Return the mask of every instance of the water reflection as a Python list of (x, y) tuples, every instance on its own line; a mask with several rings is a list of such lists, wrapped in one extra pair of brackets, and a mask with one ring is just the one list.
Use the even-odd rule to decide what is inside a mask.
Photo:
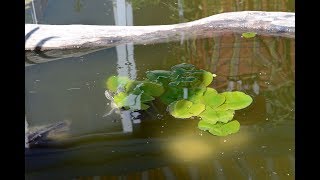
[[(38, 144), (34, 149), (27, 150), (26, 156), (27, 172), (37, 172), (28, 176), (33, 177), (61, 174), (65, 177), (105, 175), (109, 178), (118, 177), (170, 177), (182, 178), (201, 177), (246, 179), (251, 178), (269, 177), (289, 179), (294, 176), (294, 127), (293, 111), (288, 111), (294, 107), (294, 40), (282, 38), (264, 37), (248, 40), (239, 38), (234, 35), (221, 36), (218, 44), (213, 38), (184, 41), (183, 47), (180, 43), (161, 44), (152, 46), (135, 46), (134, 59), (130, 60), (127, 47), (123, 47), (124, 51), (108, 50), (107, 63), (105, 53), (85, 56), (81, 59), (72, 59), (44, 64), (26, 69), (28, 82), (33, 84), (27, 84), (27, 90), (33, 90), (39, 92), (26, 95), (31, 106), (28, 106), (28, 117), (33, 121), (33, 125), (44, 123), (44, 119), (57, 119), (57, 113), (62, 119), (67, 116), (60, 112), (66, 112), (73, 120), (70, 129), (73, 136), (63, 139), (57, 139)], [(239, 133), (224, 138), (214, 137), (209, 134), (200, 132), (196, 127), (198, 119), (178, 120), (173, 118), (168, 115), (163, 107), (156, 105), (157, 109), (141, 113), (134, 114), (128, 111), (120, 111), (121, 115), (113, 113), (103, 119), (101, 113), (110, 107), (111, 102), (104, 98), (105, 82), (108, 77), (115, 74), (120, 74), (139, 79), (143, 78), (147, 69), (169, 69), (174, 64), (188, 62), (219, 75), (212, 86), (220, 91), (237, 90), (243, 90), (255, 97), (252, 107), (238, 113), (235, 117), (241, 122), (241, 129)], [(56, 106), (51, 109), (54, 113), (43, 111), (42, 119), (38, 117), (39, 109), (48, 105), (45, 101), (52, 102), (54, 98), (58, 98)], [(61, 89), (80, 88), (70, 90), (74, 93), (61, 95)], [(270, 121), (282, 122), (270, 128)], [(278, 46), (268, 46), (275, 42)], [(75, 74), (70, 76), (70, 68)], [(47, 170), (40, 173), (41, 167)], [(159, 119), (157, 114), (164, 115)], [(260, 46), (254, 46), (258, 41)], [(71, 101), (66, 100), (73, 96)]]
[[(58, 137), (59, 133), (53, 134), (49, 138), (30, 149), (26, 149), (26, 178), (31, 179), (46, 179), (50, 178), (55, 179), (71, 178), (80, 179), (98, 178), (113, 179), (123, 178), (152, 179), (259, 179), (264, 178), (293, 179), (295, 174), (294, 163), (294, 83), (294, 40), (274, 37), (257, 37), (253, 39), (242, 39), (239, 35), (228, 34), (212, 38), (183, 40), (178, 43), (173, 43), (143, 46), (128, 44), (100, 51), (77, 58), (70, 58), (59, 61), (45, 63), (26, 68), (26, 116), (31, 127), (41, 126), (66, 120), (71, 122), (67, 136)], [(219, 75), (211, 86), (221, 91), (238, 90), (244, 91), (255, 98), (251, 107), (238, 113), (236, 117), (241, 123), (241, 129), (239, 133), (223, 138), (219, 138), (200, 131), (196, 128), (198, 119), (178, 120), (166, 115), (165, 107), (157, 106), (144, 113), (126, 111), (112, 112), (103, 117), (105, 113), (110, 111), (112, 102), (104, 97), (106, 79), (112, 75), (123, 75), (135, 79), (142, 79), (146, 70), (161, 69), (169, 69), (172, 65), (186, 62)], [(96, 7), (97, 15), (85, 8), (89, 1), (56, 1), (49, 1), (41, 22), (62, 24), (66, 23), (134, 25), (147, 25), (148, 21), (141, 21), (142, 13), (159, 5), (149, 4), (149, 9), (136, 8), (135, 4), (140, 2), (132, 0), (132, 4), (120, 0), (111, 5), (108, 1), (100, 1), (90, 8)], [(275, 10), (283, 8), (290, 9), (288, 3), (279, 2), (269, 5), (264, 1), (237, 1), (233, 2), (205, 1), (174, 1), (179, 4), (164, 2), (175, 8), (174, 14), (181, 19), (166, 19), (170, 14), (160, 20), (154, 20), (164, 14), (150, 12), (148, 17), (155, 24), (197, 19), (213, 13), (231, 10), (245, 10), (252, 6), (256, 9)], [(84, 3), (79, 12), (74, 12), (75, 2)], [(169, 7), (162, 3), (160, 7)], [(57, 12), (61, 12), (61, 16), (56, 16)], [(61, 4), (65, 5), (63, 10)], [(107, 13), (114, 15), (110, 17)]]
[(174, 46), (173, 54), (183, 62), (190, 63), (195, 65), (200, 68), (206, 69), (218, 75), (211, 86), (221, 91), (233, 91), (238, 90), (246, 92), (256, 99), (261, 99), (265, 104), (269, 120), (282, 121), (279, 119), (293, 119), (294, 103), (294, 82), (295, 78), (294, 73), (295, 59), (294, 53), (295, 39), (271, 37), (256, 37), (252, 39), (245, 39), (236, 34), (227, 34), (222, 36), (204, 39), (186, 40), (182, 46)]
[[(251, 143), (251, 136), (248, 132), (244, 131), (244, 132), (233, 135), (233, 136), (216, 139), (212, 139), (211, 142), (206, 139), (208, 137), (202, 138), (198, 136), (186, 138), (181, 136), (171, 138), (169, 142), (166, 146), (162, 147), (166, 152), (170, 159), (174, 159), (179, 162), (186, 162), (199, 163), (212, 158), (219, 158), (222, 154), (227, 156), (234, 153), (233, 151), (236, 149), (243, 149)], [(202, 131), (201, 134), (200, 136), (203, 136)]]
[[(216, 14), (233, 11), (244, 11), (248, 10), (255, 11), (280, 11), (295, 12), (295, 5), (294, 1), (290, 1), (276, 0), (271, 3), (266, 0), (244, 0), (240, 1), (236, 0), (232, 1), (208, 0), (196, 0), (192, 1), (176, 0), (113, 0), (95, 1), (95, 3), (89, 3), (92, 1), (84, 0), (25, 0), (26, 18), (25, 22), (30, 23), (55, 24), (59, 21), (68, 24), (68, 21), (84, 21), (80, 24), (84, 24), (94, 22), (99, 25), (102, 17), (105, 19), (104, 24), (114, 24), (112, 23), (108, 23), (108, 16), (112, 16), (113, 6), (121, 6), (125, 8), (130, 6), (133, 15), (133, 19), (136, 25), (172, 24), (182, 22), (187, 22), (210, 16)], [(125, 15), (125, 11), (118, 11)], [(152, 14), (152, 16), (147, 16), (144, 14)], [(63, 20), (62, 17), (67, 18), (67, 20)], [(94, 20), (93, 17), (100, 20)], [(53, 12), (59, 12), (58, 14)]]
[[(129, 77), (129, 78), (134, 80), (137, 78), (136, 67), (134, 59), (134, 47), (132, 43), (116, 46), (117, 56), (117, 75), (120, 76)], [(130, 3), (126, 3), (126, 1), (124, 0), (116, 0), (116, 2), (113, 7), (114, 16), (115, 20), (115, 25), (120, 26), (132, 26), (133, 24), (133, 20), (132, 7)], [(132, 132), (133, 130), (133, 122), (138, 123), (140, 119), (132, 117), (130, 111), (120, 111), (121, 121), (123, 129), (123, 132)], [(139, 112), (135, 112), (138, 113), (139, 115)]]

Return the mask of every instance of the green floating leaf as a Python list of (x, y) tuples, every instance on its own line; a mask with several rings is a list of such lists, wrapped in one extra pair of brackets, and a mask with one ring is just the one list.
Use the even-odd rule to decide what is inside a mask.
[(238, 91), (234, 91), (232, 92), (224, 92), (220, 94), (224, 96), (225, 96), (226, 100), (225, 100), (224, 104), (223, 104), (216, 109), (218, 110), (237, 110), (242, 109), (248, 106), (252, 103), (253, 99), (248, 95), (242, 92)]
[(213, 79), (216, 75), (211, 73), (207, 71), (205, 71), (200, 75), (202, 76), (198, 79), (202, 82), (201, 83), (199, 86), (208, 87), (206, 86), (210, 85), (213, 80)]
[(168, 84), (169, 86), (173, 86), (174, 88), (174, 86), (185, 87), (189, 87), (191, 83), (195, 82), (197, 79), (194, 77), (180, 77), (175, 81), (173, 81)]
[(188, 96), (187, 100), (188, 100), (194, 103), (200, 103), (201, 101), (201, 97), (202, 99), (203, 94), (206, 90), (206, 88), (191, 88), (189, 89), (188, 90)]
[(168, 109), (170, 114), (175, 117), (178, 118), (189, 118), (193, 116), (190, 114), (189, 113), (189, 109), (192, 105), (192, 102), (185, 100), (179, 100), (181, 101), (176, 101), (170, 104)]
[(114, 96), (114, 101), (116, 105), (120, 108), (125, 106), (126, 102), (126, 100), (127, 94), (123, 92), (122, 92), (118, 93), (118, 94)]
[(201, 119), (198, 123), (198, 128), (201, 130), (205, 130), (203, 131), (211, 129), (213, 124), (210, 123), (206, 121), (202, 120)]
[(160, 96), (160, 100), (165, 104), (168, 105), (173, 102), (183, 98), (183, 92), (182, 88), (179, 88), (167, 87), (167, 90)]
[(151, 81), (159, 82), (167, 84), (171, 75), (171, 71), (161, 70), (155, 70), (151, 71), (147, 71), (146, 73), (146, 77)]
[(136, 95), (138, 94), (131, 94), (133, 93), (127, 94), (123, 92), (121, 92), (114, 96), (114, 101), (116, 105), (120, 108), (124, 108), (128, 110), (129, 109), (134, 111), (139, 110), (145, 110), (149, 108), (149, 105), (145, 104), (144, 103), (144, 102), (148, 102), (155, 99), (153, 97), (147, 94), (143, 94), (143, 93)]
[(195, 66), (191, 64), (183, 63), (179, 64), (171, 67), (171, 70), (175, 71), (174, 70), (182, 69), (187, 70), (191, 70), (195, 69)]
[(138, 85), (142, 86), (140, 85), (144, 82), (142, 81), (135, 81), (137, 80), (133, 81), (134, 80), (130, 81), (125, 85), (125, 92), (130, 93), (134, 91), (139, 91), (139, 92), (136, 92), (136, 94), (138, 94), (141, 92), (136, 88)]
[(109, 77), (106, 83), (108, 89), (112, 92), (116, 92), (118, 89), (119, 88), (124, 87), (127, 83), (131, 81), (128, 77), (120, 77), (116, 76), (113, 76)]
[(190, 117), (199, 115), (203, 110), (204, 112), (205, 106), (202, 104), (194, 104), (190, 101), (184, 100), (178, 100), (180, 101), (176, 101), (170, 104), (168, 108), (170, 114), (175, 117), (178, 118), (190, 118)]
[(254, 32), (244, 32), (246, 33), (242, 33), (242, 37), (247, 38), (252, 38), (256, 36), (256, 33)]
[(157, 97), (164, 93), (164, 87), (160, 84), (152, 82), (145, 82), (141, 85), (140, 89), (144, 91), (146, 93), (152, 96)]
[(149, 102), (154, 100), (155, 98), (146, 93), (141, 93), (141, 102)]
[[(214, 125), (213, 124), (209, 130), (210, 133), (217, 136), (227, 136), (227, 135), (235, 133), (239, 131), (240, 129), (240, 124), (236, 119), (225, 124), (223, 123), (218, 123)], [(204, 127), (207, 128), (207, 126)]]
[(207, 88), (206, 91), (201, 99), (201, 102), (207, 106), (209, 106), (213, 109), (214, 109), (221, 105), (225, 102), (225, 98), (226, 99), (224, 95), (218, 94), (218, 93), (215, 89), (211, 88)]
[(190, 107), (189, 112), (191, 114), (193, 115), (191, 116), (197, 116), (202, 112), (205, 110), (205, 105), (201, 104), (194, 104)]
[(226, 123), (232, 119), (234, 115), (234, 110), (230, 110), (220, 111), (215, 110), (208, 106), (207, 105), (205, 111), (202, 112), (199, 116), (204, 120), (212, 124), (216, 124), (217, 122), (221, 122)]

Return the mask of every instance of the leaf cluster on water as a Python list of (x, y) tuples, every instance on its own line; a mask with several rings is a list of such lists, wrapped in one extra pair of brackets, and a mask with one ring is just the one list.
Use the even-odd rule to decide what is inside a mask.
[(240, 128), (240, 124), (237, 120), (233, 120), (234, 115), (236, 110), (245, 108), (251, 104), (253, 100), (250, 96), (240, 91), (226, 92), (218, 93), (215, 89), (208, 87), (212, 82), (216, 75), (201, 69), (197, 69), (194, 65), (183, 63), (171, 67), (171, 70), (154, 70), (146, 72), (146, 77), (143, 81), (133, 80), (126, 77), (110, 76), (107, 81), (107, 86), (108, 90), (115, 94), (113, 99), (115, 104), (120, 108), (135, 111), (149, 109), (149, 103), (158, 98), (165, 104), (168, 106), (168, 111), (174, 118), (185, 118), (198, 117), (201, 119), (198, 124), (199, 130), (209, 131), (212, 135), (223, 136), (238, 132)]

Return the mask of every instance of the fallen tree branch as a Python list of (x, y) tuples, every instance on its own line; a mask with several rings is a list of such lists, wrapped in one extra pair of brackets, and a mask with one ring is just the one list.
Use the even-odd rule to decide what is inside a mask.
[(232, 33), (255, 32), (259, 35), (282, 36), (282, 37), (295, 38), (295, 13), (287, 12), (273, 12), (251, 11), (244, 11), (240, 12), (231, 12), (214, 15), (209, 17), (190, 22), (170, 25), (134, 26), (112, 26), (90, 25), (57, 25), (25, 24), (25, 50), (27, 51), (26, 58), (30, 61), (38, 63), (54, 60), (67, 57), (75, 57), (90, 53), (102, 49), (112, 47), (122, 44), (130, 43), (137, 44), (143, 44), (160, 43), (174, 41), (180, 41), (181, 38), (188, 39), (196, 37), (199, 38), (204, 38), (218, 36), (225, 33)]

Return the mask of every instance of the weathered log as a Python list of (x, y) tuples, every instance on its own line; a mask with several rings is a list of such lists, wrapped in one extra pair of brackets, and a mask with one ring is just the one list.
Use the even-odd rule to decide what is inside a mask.
[(135, 26), (116, 26), (82, 25), (61, 25), (25, 24), (25, 51), (34, 51), (27, 54), (27, 59), (38, 63), (67, 57), (80, 56), (86, 54), (105, 48), (113, 47), (122, 44), (130, 43), (139, 44), (144, 44), (159, 43), (173, 41), (178, 41), (195, 37), (200, 38), (212, 37), (226, 33), (230, 33), (255, 32), (260, 35), (264, 35), (279, 36), (293, 38), (295, 37), (295, 13), (289, 12), (273, 12), (251, 11), (244, 11), (240, 12), (231, 12), (219, 14), (191, 22), (169, 25)]

